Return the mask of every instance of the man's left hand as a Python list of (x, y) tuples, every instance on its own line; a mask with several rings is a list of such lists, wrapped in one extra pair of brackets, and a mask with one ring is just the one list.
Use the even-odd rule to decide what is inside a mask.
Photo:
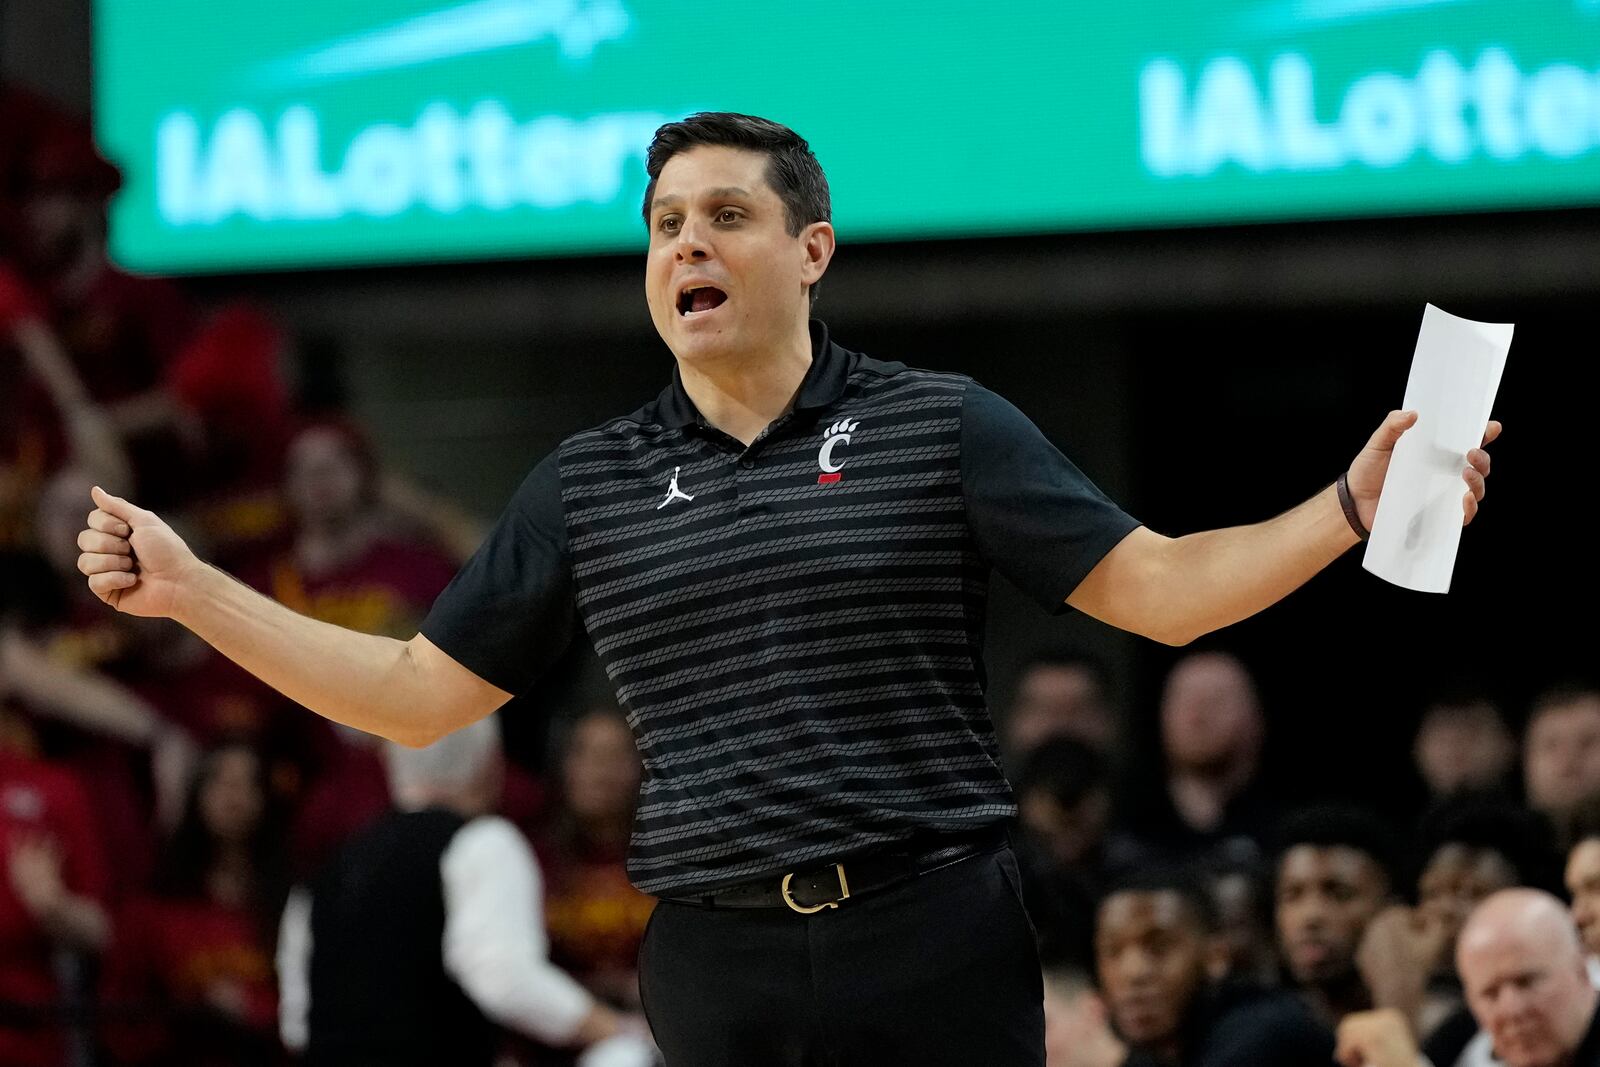
[[(1351, 465), (1347, 477), (1348, 486), (1363, 526), (1371, 531), (1375, 518), (1379, 499), (1396, 442), (1418, 419), (1415, 411), (1394, 411), (1389, 414)], [(1469, 451), (1466, 457), (1468, 465), (1462, 475), (1468, 489), (1463, 498), (1463, 525), (1471, 523), (1486, 492), (1486, 479), (1490, 472), (1490, 457), (1485, 448), (1501, 434), (1501, 423), (1490, 420), (1480, 447)]]

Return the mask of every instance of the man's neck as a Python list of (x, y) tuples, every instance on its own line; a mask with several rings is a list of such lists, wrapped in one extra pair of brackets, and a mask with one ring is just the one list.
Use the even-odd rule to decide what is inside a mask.
[(770, 350), (728, 358), (703, 366), (679, 361), (680, 376), (685, 392), (708, 423), (749, 446), (772, 422), (789, 410), (812, 363), (812, 347), (808, 328), (804, 326), (787, 343)]

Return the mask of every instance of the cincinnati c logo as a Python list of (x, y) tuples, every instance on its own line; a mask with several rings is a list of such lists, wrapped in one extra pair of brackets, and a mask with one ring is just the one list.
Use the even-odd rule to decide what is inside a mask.
[(818, 485), (829, 485), (839, 482), (842, 476), (840, 472), (844, 464), (844, 459), (835, 460), (833, 454), (836, 447), (842, 444), (848, 444), (851, 439), (851, 434), (860, 424), (843, 418), (832, 425), (824, 432), (825, 440), (819, 451), (818, 462), (822, 472), (817, 479)]

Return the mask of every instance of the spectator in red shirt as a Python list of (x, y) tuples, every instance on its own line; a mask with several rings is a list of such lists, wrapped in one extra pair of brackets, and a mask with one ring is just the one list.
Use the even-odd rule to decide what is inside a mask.
[(310, 422), (293, 437), (289, 448), (284, 491), (294, 527), (289, 544), (244, 570), (248, 581), (288, 606), (314, 618), (371, 633), (409, 640), (436, 596), (455, 574), (455, 563), (431, 544), (398, 534), (382, 501), (377, 458), (365, 433), (349, 421), (328, 419)]
[(129, 482), (131, 468), (123, 443), (108, 412), (95, 401), (60, 339), (47, 321), (43, 303), (13, 265), (0, 258), (0, 394), (9, 401), (0, 407), (0, 548), (31, 545), (32, 515), (46, 477), (64, 463), (78, 463), (95, 472), (95, 477)]
[[(324, 419), (308, 423), (292, 438), (288, 454), (284, 493), (294, 528), (288, 543), (239, 568), (245, 581), (302, 614), (366, 632), (404, 639), (414, 636), (425, 613), (456, 572), (455, 561), (428, 543), (399, 536), (381, 499), (379, 464), (365, 432), (348, 420)], [(386, 776), (370, 735), (334, 727), (339, 742), (325, 745), (323, 763), (298, 815), (293, 836), (297, 871), (310, 871), (320, 865), (346, 837), (389, 808)]]
[(111, 264), (106, 255), (106, 202), (120, 185), (121, 173), (98, 154), (85, 126), (76, 123), (57, 126), (31, 148), (27, 161), (21, 209), (19, 260), (42, 300), (46, 318), (95, 402), (106, 406), (116, 431), (125, 439), (141, 492), (161, 497), (171, 506), (181, 504), (189, 482), (181, 439), (168, 428), (142, 424), (142, 397), (161, 386), (170, 366), (194, 328), (194, 313), (186, 297), (170, 281), (126, 275)]
[(597, 996), (625, 1009), (639, 1009), (637, 961), (639, 946), (655, 900), (633, 888), (628, 879), (625, 864), (642, 767), (624, 714), (612, 707), (598, 707), (574, 721), (560, 760), (560, 799), (537, 850), (548, 877), (546, 920), (551, 940), (553, 959)]
[(132, 901), (122, 911), (107, 967), (108, 1039), (120, 1063), (188, 1067), (241, 1067), (278, 1062), (276, 976), (272, 962), (275, 924), (287, 889), (280, 854), (281, 828), (273, 813), (263, 762), (252, 747), (234, 743), (212, 750), (203, 760), (186, 809), (157, 872), (155, 893)]
[[(70, 772), (0, 743), (0, 856), (4, 862), (4, 877), (0, 877), (0, 999), (9, 1009), (0, 1020), (0, 1063), (44, 1066), (65, 1063), (69, 1022), (63, 1009), (72, 991), (61, 988), (57, 961), (99, 952), (110, 934), (104, 903), (107, 879), (104, 860), (85, 793)], [(0, 738), (26, 736), (15, 715), (0, 705)]]

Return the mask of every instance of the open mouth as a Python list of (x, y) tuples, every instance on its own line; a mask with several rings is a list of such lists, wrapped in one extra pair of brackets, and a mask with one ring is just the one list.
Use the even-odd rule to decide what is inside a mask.
[(715, 309), (727, 300), (727, 294), (714, 286), (706, 285), (694, 285), (681, 290), (678, 296), (677, 306), (680, 316), (688, 316), (706, 312)]

